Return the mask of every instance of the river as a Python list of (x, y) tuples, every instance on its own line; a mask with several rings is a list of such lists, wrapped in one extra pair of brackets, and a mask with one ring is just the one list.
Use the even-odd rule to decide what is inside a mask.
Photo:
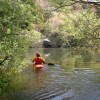
[(14, 88), (14, 92), (10, 91), (2, 100), (100, 100), (100, 62), (96, 61), (100, 58), (97, 57), (98, 54), (96, 54), (91, 51), (92, 52), (85, 50), (87, 51), (76, 51), (65, 49), (56, 49), (52, 48), (52, 49), (47, 48), (45, 49), (30, 49), (28, 53), (26, 55), (26, 59), (30, 61), (31, 61), (34, 56), (35, 56), (35, 52), (37, 51), (41, 52), (42, 57), (43, 56), (47, 63), (51, 63), (55, 64), (51, 66), (50, 65), (46, 65), (45, 68), (45, 75), (40, 80), (36, 79), (35, 74), (33, 70), (32, 64), (28, 64), (30, 65), (22, 71), (18, 76), (13, 79), (12, 86)]

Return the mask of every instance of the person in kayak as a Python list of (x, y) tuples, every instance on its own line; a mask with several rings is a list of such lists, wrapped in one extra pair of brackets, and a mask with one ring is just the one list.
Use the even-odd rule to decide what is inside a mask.
[(43, 58), (41, 57), (39, 51), (38, 53), (37, 51), (36, 56), (32, 61), (34, 66), (34, 70), (37, 70), (39, 68), (39, 64), (41, 68), (43, 66), (44, 67), (45, 62)]
[(40, 78), (40, 74), (44, 72), (45, 61), (41, 56), (39, 52), (37, 52), (36, 55), (36, 57), (32, 60), (34, 68), (34, 70), (36, 73), (37, 78), (39, 79)]

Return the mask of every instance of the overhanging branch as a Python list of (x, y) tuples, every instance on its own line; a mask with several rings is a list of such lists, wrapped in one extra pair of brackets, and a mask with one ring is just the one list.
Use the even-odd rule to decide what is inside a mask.
[(99, 6), (100, 6), (100, 2), (87, 1), (79, 0), (80, 1), (76, 1), (76, 3), (80, 3), (87, 4), (93, 4)]
[(56, 11), (61, 8), (68, 6), (71, 6), (75, 4), (77, 2), (74, 2), (74, 3), (61, 5), (55, 9), (51, 11)]
[(73, 3), (69, 4), (65, 4), (61, 5), (53, 10), (51, 11), (56, 11), (61, 8), (68, 6), (71, 6), (77, 3), (88, 4), (92, 4), (98, 6), (100, 6), (100, 2), (95, 2), (89, 1), (77, 0), (78, 1), (71, 0), (74, 1)]

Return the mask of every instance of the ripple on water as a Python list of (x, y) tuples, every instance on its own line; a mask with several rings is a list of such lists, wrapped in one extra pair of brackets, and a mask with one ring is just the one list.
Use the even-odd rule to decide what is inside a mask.
[[(34, 76), (32, 74), (30, 77), (28, 73), (28, 77), (26, 74), (27, 82), (25, 85), (27, 87), (29, 87), (25, 89), (27, 90), (20, 90), (19, 92), (15, 91), (15, 93), (10, 93), (9, 96), (10, 99), (7, 98), (7, 100), (99, 100), (100, 94), (100, 90), (99, 86), (100, 86), (99, 82), (97, 82), (96, 78), (98, 77), (94, 70), (90, 68), (78, 68), (72, 69), (68, 71), (60, 70), (61, 68), (59, 67), (58, 69), (54, 67), (52, 68), (50, 68), (46, 69), (47, 76), (45, 80), (32, 80), (30, 79)], [(26, 82), (25, 80), (24, 82)], [(28, 82), (29, 80), (29, 84)], [(96, 96), (93, 96), (94, 95)]]

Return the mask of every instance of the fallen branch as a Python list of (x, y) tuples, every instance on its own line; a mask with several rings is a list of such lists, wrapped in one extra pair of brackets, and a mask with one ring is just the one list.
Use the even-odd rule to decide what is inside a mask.
[(1, 66), (9, 57), (7, 55), (0, 63)]

